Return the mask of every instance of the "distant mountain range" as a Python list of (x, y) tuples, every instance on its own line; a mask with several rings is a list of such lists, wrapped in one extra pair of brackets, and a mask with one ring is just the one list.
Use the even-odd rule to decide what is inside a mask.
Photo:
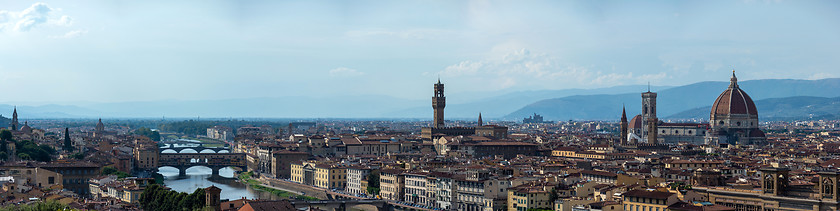
[[(622, 105), (626, 106), (629, 118), (639, 113), (641, 108), (641, 91), (633, 90), (627, 90), (626, 94), (596, 95), (580, 95), (542, 100), (528, 105), (505, 116), (508, 119), (520, 119), (535, 113), (541, 114), (548, 120), (567, 120), (571, 119), (580, 120), (616, 120), (620, 117)], [(840, 96), (836, 90), (840, 90), (840, 79), (834, 78), (832, 79), (810, 80), (777, 79), (755, 80), (739, 82), (739, 86), (748, 93), (754, 101), (772, 98), (776, 98), (780, 101), (801, 99), (803, 98), (788, 98), (797, 96), (818, 97), (828, 98)], [(657, 101), (658, 116), (670, 118), (670, 116), (691, 109), (711, 106), (714, 101), (728, 86), (729, 82), (700, 82), (698, 83), (659, 90)], [(697, 112), (679, 116), (680, 118), (691, 117), (708, 119), (708, 109), (704, 117)], [(777, 116), (796, 116), (805, 112), (787, 114), (783, 109)], [(761, 105), (757, 105), (761, 114), (762, 111)]]
[[(65, 105), (17, 106), (21, 119), (44, 118), (158, 118), (166, 117), (179, 118), (321, 118), (409, 118), (432, 119), (431, 99), (432, 87), (430, 83), (429, 88), (429, 98), (418, 100), (376, 95), (324, 97), (295, 96), (287, 97), (208, 100), (174, 100), (112, 103), (69, 103)], [(474, 119), (480, 111), (486, 119), (520, 120), (535, 113), (543, 115), (546, 120), (617, 120), (621, 113), (621, 106), (625, 105), (630, 117), (639, 113), (641, 100), (640, 93), (648, 89), (644, 84), (593, 89), (576, 89), (523, 91), (494, 95), (490, 93), (458, 93), (447, 95), (448, 104), (445, 111), (447, 119)], [(710, 106), (719, 94), (728, 87), (728, 82), (702, 82), (678, 87), (652, 86), (652, 90), (658, 93), (658, 116), (677, 119), (690, 118), (708, 118), (708, 110), (700, 112), (704, 107)], [(757, 103), (764, 99), (776, 98), (780, 101), (796, 100), (795, 96), (831, 98), (840, 96), (840, 78), (833, 79), (809, 80), (775, 79), (744, 81), (738, 83)], [(806, 111), (780, 110), (777, 114), (770, 108), (766, 114), (784, 117), (811, 115)], [(0, 113), (6, 116), (11, 114), (14, 105), (0, 104)], [(758, 106), (761, 116), (770, 106), (765, 109), (762, 104)]]
[[(534, 102), (545, 99), (581, 95), (611, 94), (624, 93), (630, 90), (644, 90), (648, 87), (644, 85), (627, 85), (604, 88), (592, 89), (574, 89), (552, 90), (522, 91), (509, 93), (493, 97), (490, 97), (465, 103), (455, 104), (449, 103), (446, 105), (445, 112), (447, 118), (477, 118), (479, 111), (484, 117), (497, 118), (502, 117), (514, 111)], [(433, 111), (431, 107), (431, 96), (428, 101), (422, 102), (421, 106), (401, 109), (393, 112), (387, 113), (383, 116), (400, 117), (431, 118)], [(672, 88), (669, 86), (655, 86), (651, 88), (662, 89)], [(449, 95), (447, 99), (450, 103), (454, 98)]]
[[(835, 119), (840, 118), (840, 97), (831, 98), (821, 97), (797, 96), (796, 97), (778, 98), (773, 98), (754, 101), (758, 110), (759, 119), (763, 121), (768, 120), (791, 120), (807, 118), (824, 119)], [(666, 117), (669, 119), (708, 119), (711, 111), (711, 106), (697, 108), (688, 110)]]
[[(183, 101), (175, 100), (113, 103), (82, 103), (82, 105), (17, 106), (21, 118), (133, 118), (191, 117), (214, 118), (240, 117), (271, 118), (414, 118), (431, 119), (432, 115), (431, 101), (432, 87), (430, 83), (428, 100), (412, 100), (378, 95), (323, 97), (294, 96), (286, 97)], [(477, 118), (479, 111), (486, 118), (500, 117), (528, 104), (542, 99), (569, 96), (576, 94), (622, 93), (626, 90), (643, 90), (647, 86), (639, 85), (592, 89), (576, 89), (524, 91), (495, 95), (488, 93), (456, 93), (447, 96), (449, 103), (446, 108), (446, 119), (467, 118)], [(0, 104), (0, 113), (11, 113), (13, 106)], [(662, 86), (653, 88), (670, 88)], [(488, 95), (494, 97), (479, 97)]]

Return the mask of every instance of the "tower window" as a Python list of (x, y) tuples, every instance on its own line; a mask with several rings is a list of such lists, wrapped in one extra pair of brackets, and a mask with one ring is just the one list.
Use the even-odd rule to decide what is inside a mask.
[(737, 126), (741, 126), (741, 123), (740, 122), (736, 122), (736, 123)]

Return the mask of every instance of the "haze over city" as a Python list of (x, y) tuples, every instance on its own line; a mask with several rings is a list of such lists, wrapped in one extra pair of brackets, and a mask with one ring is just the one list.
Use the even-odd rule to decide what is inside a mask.
[(439, 78), (446, 83), (452, 96), (464, 96), (454, 100), (494, 96), (515, 91), (601, 88), (622, 85), (678, 86), (705, 81), (724, 81), (732, 69), (738, 70), (740, 79), (818, 79), (840, 77), (840, 12), (840, 3), (833, 1), (715, 1), (693, 2), (659, 1), (631, 2), (618, 1), (580, 2), (532, 1), (524, 2), (482, 1), (315, 2), (293, 1), (251, 1), (247, 2), (205, 1), (5, 1), (0, 6), (0, 89), (6, 90), (0, 103), (11, 105), (83, 105), (94, 103), (175, 100), (199, 100), (302, 96), (327, 98), (337, 96), (386, 96), (411, 100), (428, 100), (428, 86)]
[(279, 1), (187, 0), (181, 1), (46, 0), (0, 2), (0, 211), (114, 210), (137, 211), (689, 211), (840, 211), (840, 1), (770, 0), (718, 1), (493, 1), (489, 0), (353, 1)]

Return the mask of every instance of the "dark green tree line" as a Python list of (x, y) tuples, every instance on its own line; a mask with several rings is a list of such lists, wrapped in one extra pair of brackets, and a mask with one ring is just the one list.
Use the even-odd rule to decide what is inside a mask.
[(51, 147), (51, 146), (44, 144), (39, 145), (30, 140), (24, 140), (15, 142), (15, 146), (18, 158), (22, 160), (33, 160), (47, 162), (51, 161), (52, 155), (56, 155), (56, 150)]
[(158, 131), (154, 131), (148, 128), (142, 127), (140, 128), (139, 128), (133, 132), (134, 134), (143, 136), (147, 137), (151, 140), (156, 142), (160, 141), (161, 137), (159, 132)]
[(175, 210), (190, 211), (203, 209), (205, 205), (205, 196), (204, 189), (200, 188), (196, 189), (192, 194), (182, 193), (166, 189), (160, 185), (154, 184), (145, 189), (140, 198), (140, 205), (143, 210), (152, 211), (166, 211)]

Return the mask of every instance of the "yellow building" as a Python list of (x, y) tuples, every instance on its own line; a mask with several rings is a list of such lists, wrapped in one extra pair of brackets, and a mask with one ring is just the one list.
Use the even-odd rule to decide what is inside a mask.
[(404, 193), (405, 185), (405, 177), (402, 173), (402, 170), (396, 169), (384, 169), (380, 171), (380, 196), (384, 199), (391, 200), (402, 201)]
[(652, 190), (632, 190), (622, 194), (622, 199), (624, 211), (666, 211), (668, 206), (679, 201), (676, 194), (672, 193)]
[(626, 159), (634, 157), (629, 153), (609, 153), (594, 151), (579, 151), (576, 149), (571, 149), (564, 148), (560, 149), (551, 151), (551, 155), (556, 157), (577, 158), (588, 159), (605, 160)]
[(157, 169), (159, 160), (159, 153), (157, 144), (145, 137), (138, 137), (135, 141), (134, 156), (135, 164), (138, 169)]
[(546, 191), (552, 187), (550, 186), (544, 186), (540, 185), (534, 186), (530, 184), (526, 184), (508, 189), (507, 206), (507, 210), (512, 211), (526, 211), (532, 209), (552, 209), (553, 203), (550, 198), (550, 191)]
[(294, 162), (290, 165), (292, 181), (304, 184), (323, 188), (344, 190), (346, 183), (346, 167), (334, 164), (315, 162)]

